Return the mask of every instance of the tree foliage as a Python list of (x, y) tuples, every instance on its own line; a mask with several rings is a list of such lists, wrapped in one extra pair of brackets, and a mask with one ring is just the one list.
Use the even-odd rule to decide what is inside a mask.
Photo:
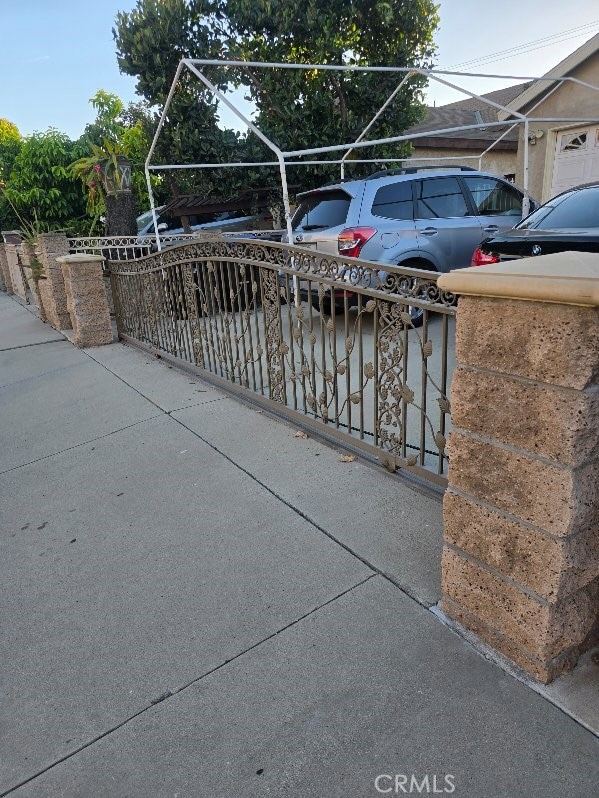
[(16, 125), (4, 118), (0, 118), (0, 180), (5, 181), (8, 179), (16, 158), (22, 146), (22, 138)]
[[(132, 11), (118, 13), (114, 30), (120, 70), (137, 78), (137, 89), (151, 105), (163, 106), (181, 58), (224, 58), (266, 62), (403, 67), (429, 65), (434, 54), (433, 36), (439, 21), (434, 0), (310, 0), (300, 6), (289, 0), (140, 0)], [(402, 78), (398, 73), (354, 73), (319, 70), (259, 69), (204, 69), (205, 74), (221, 88), (243, 87), (255, 105), (258, 126), (285, 151), (354, 141)], [(221, 160), (272, 160), (272, 154), (251, 135), (236, 135), (217, 126), (217, 105), (211, 94), (193, 77), (185, 72), (174, 96), (156, 156), (169, 163), (214, 162)], [(422, 77), (408, 83), (370, 133), (377, 138), (397, 135), (420, 119), (424, 109), (421, 101)], [(263, 185), (276, 181), (276, 173), (265, 169), (253, 174), (236, 170), (205, 170), (198, 176), (176, 175), (180, 183), (202, 185), (206, 190), (243, 185)], [(338, 167), (300, 169), (298, 179), (306, 187), (338, 175)], [(362, 152), (353, 157), (402, 157), (407, 148), (396, 145)]]
[(9, 179), (15, 160), (22, 146), (22, 138), (16, 125), (4, 118), (0, 118), (0, 229), (8, 229), (16, 226), (17, 218), (14, 210), (7, 199), (5, 193), (6, 183)]
[(85, 202), (81, 190), (70, 174), (69, 165), (80, 153), (78, 144), (56, 129), (50, 128), (44, 132), (34, 134), (23, 139), (20, 149), (14, 160), (10, 174), (5, 182), (3, 191), (5, 202), (0, 208), (0, 223), (5, 230), (7, 226), (21, 226), (34, 223), (45, 230), (71, 226), (72, 222), (85, 216)]
[(96, 110), (96, 119), (86, 127), (79, 144), (84, 154), (71, 165), (71, 174), (82, 182), (87, 196), (87, 211), (92, 220), (93, 228), (101, 215), (106, 213), (106, 197), (103, 189), (102, 174), (111, 171), (114, 176), (118, 175), (117, 164), (117, 157), (122, 155), (128, 158), (132, 165), (131, 179), (138, 207), (145, 208), (149, 201), (143, 166), (149, 146), (149, 138), (152, 122), (149, 110), (145, 103), (133, 103), (126, 107), (117, 95), (105, 91), (100, 89), (89, 101)]
[[(215, 25), (219, 2), (175, 0), (139, 0), (136, 6), (130, 13), (120, 12), (117, 16), (114, 32), (119, 66), (122, 71), (137, 78), (137, 91), (151, 106), (160, 107), (164, 104), (181, 58), (194, 57), (201, 51), (205, 57), (218, 57), (221, 48)], [(231, 148), (235, 149), (237, 137), (234, 133), (220, 130), (217, 124), (217, 101), (199, 82), (186, 71), (174, 95), (156, 157), (171, 163), (189, 163), (190, 159), (209, 160), (225, 157)], [(176, 182), (172, 173), (169, 177), (171, 190), (177, 193), (179, 186), (188, 191), (195, 182), (186, 175), (177, 175)]]

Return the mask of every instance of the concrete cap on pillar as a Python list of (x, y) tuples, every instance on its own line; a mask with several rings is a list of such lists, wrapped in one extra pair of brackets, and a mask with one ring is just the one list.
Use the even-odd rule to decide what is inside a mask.
[(439, 277), (438, 286), (447, 292), (463, 295), (546, 302), (582, 306), (599, 306), (599, 254), (583, 252), (562, 252), (548, 255), (455, 270)]
[(80, 254), (73, 254), (57, 257), (56, 260), (59, 263), (78, 263), (82, 262), (87, 263), (104, 261), (104, 257), (101, 255), (82, 253)]

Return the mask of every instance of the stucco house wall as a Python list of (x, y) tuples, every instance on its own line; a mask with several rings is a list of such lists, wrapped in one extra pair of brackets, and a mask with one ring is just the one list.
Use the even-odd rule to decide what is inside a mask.
[[(433, 165), (454, 166), (458, 164), (478, 168), (479, 163), (478, 158), (466, 157), (476, 154), (472, 149), (462, 150), (455, 148), (448, 149), (426, 148), (414, 147), (412, 158), (414, 165)], [(482, 158), (482, 169), (501, 176), (512, 175), (516, 173), (516, 152), (506, 151), (492, 151)], [(419, 158), (435, 158), (435, 161), (420, 161)], [(461, 160), (455, 160), (456, 156)]]
[[(532, 110), (535, 105), (539, 102), (538, 98), (519, 109), (534, 116), (549, 118), (587, 118), (599, 123), (599, 91), (568, 82), (561, 85)], [(533, 144), (529, 144), (529, 193), (544, 203), (551, 195), (551, 187), (558, 132), (568, 129), (574, 130), (585, 127), (585, 123), (537, 123), (530, 121), (530, 133), (541, 129), (544, 135)], [(599, 87), (599, 52), (595, 52), (589, 59), (569, 73), (570, 76)], [(524, 128), (520, 126), (516, 168), (516, 182), (522, 185), (524, 174)]]

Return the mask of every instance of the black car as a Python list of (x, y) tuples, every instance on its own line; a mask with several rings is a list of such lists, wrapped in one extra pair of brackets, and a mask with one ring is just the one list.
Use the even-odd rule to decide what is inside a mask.
[(520, 258), (569, 251), (599, 252), (599, 182), (570, 189), (549, 200), (510, 230), (497, 233), (485, 239), (475, 251), (472, 260), (472, 266), (477, 266)]

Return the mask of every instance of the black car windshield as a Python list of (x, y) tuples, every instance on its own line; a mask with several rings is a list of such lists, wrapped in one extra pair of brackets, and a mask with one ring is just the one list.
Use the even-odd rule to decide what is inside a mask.
[(599, 186), (590, 187), (573, 191), (551, 200), (531, 214), (515, 227), (518, 229), (576, 229), (599, 228)]
[(292, 230), (300, 227), (304, 230), (313, 230), (330, 228), (345, 224), (351, 199), (349, 195), (339, 189), (331, 191), (320, 192), (306, 196), (302, 199), (292, 219)]

